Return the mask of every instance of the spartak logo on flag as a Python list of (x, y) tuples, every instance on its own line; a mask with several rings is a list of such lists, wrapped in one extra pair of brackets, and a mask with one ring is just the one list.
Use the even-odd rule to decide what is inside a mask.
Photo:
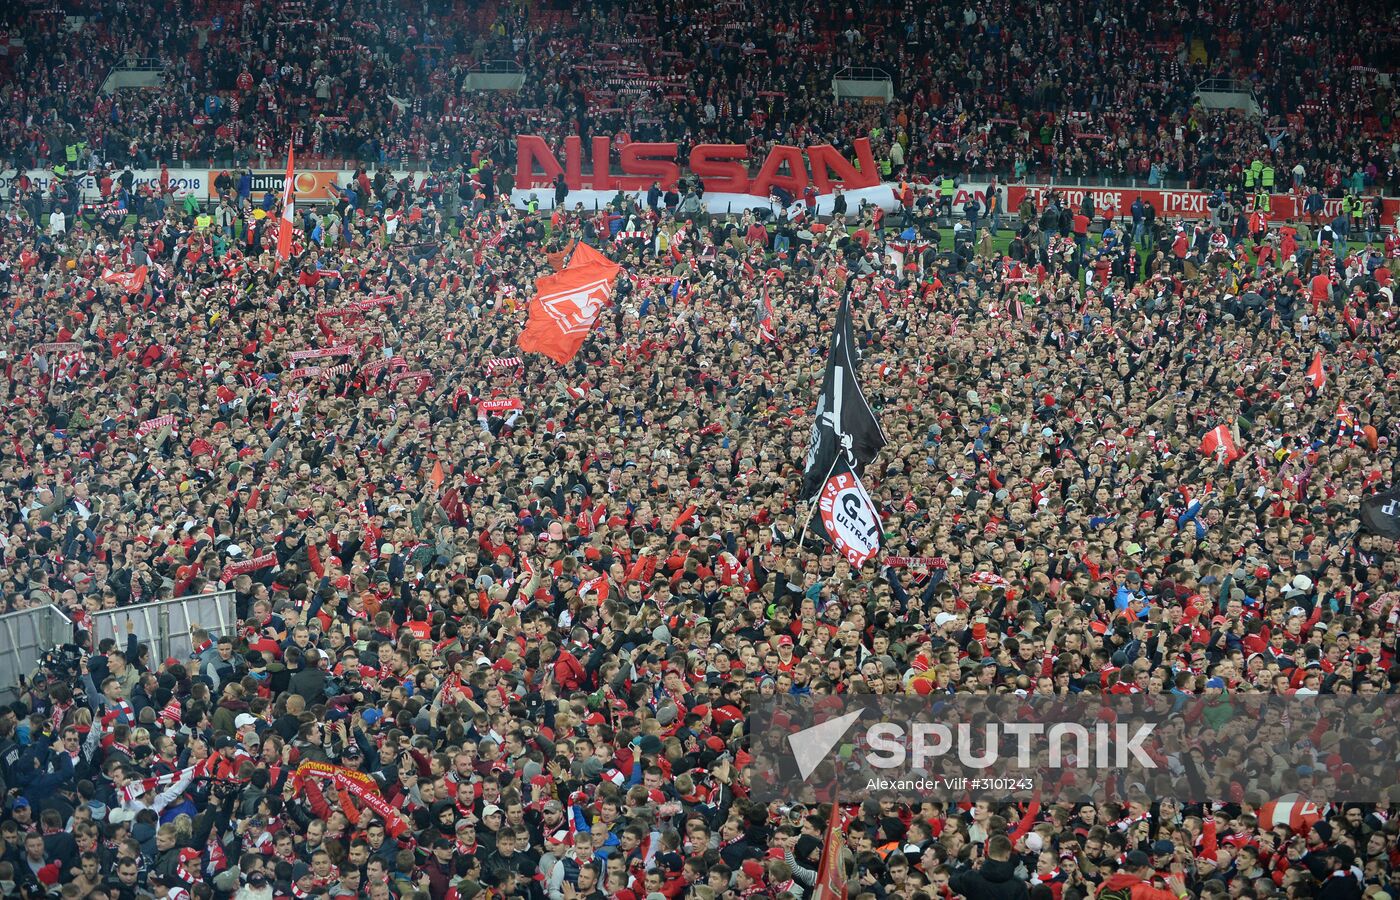
[(1212, 429), (1203, 437), (1200, 449), (1203, 454), (1215, 457), (1226, 464), (1232, 463), (1242, 455), (1235, 443), (1231, 430), (1228, 425), (1221, 424)]
[(114, 285), (127, 294), (139, 292), (146, 283), (148, 272), (148, 267), (143, 265), (129, 272), (120, 273), (105, 269), (100, 279), (106, 283)]
[(1326, 374), (1323, 364), (1321, 351), (1317, 351), (1311, 364), (1306, 373), (1306, 378), (1315, 391), (1320, 391), (1326, 384)]
[(530, 303), (528, 320), (518, 342), (522, 350), (540, 353), (561, 364), (566, 364), (574, 358), (602, 310), (609, 304), (613, 282), (622, 268), (586, 244), (579, 244), (574, 251), (568, 267), (560, 274), (543, 276), (537, 282), (537, 293)]

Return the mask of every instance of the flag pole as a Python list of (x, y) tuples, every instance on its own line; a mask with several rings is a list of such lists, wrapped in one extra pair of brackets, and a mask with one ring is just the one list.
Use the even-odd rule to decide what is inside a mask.
[[(818, 493), (811, 499), (805, 517), (803, 530), (798, 544), (799, 550), (804, 546), (811, 519), (815, 511), (820, 498), (820, 487)], [(837, 453), (833, 456), (833, 460), (828, 472), (818, 485), (824, 486), (830, 479), (837, 463), (841, 459), (841, 454), (845, 452), (844, 448), (838, 447)]]

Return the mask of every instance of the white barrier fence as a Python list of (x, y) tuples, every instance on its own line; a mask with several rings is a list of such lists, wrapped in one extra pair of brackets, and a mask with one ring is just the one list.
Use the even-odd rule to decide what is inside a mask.
[(116, 638), (119, 647), (125, 645), (127, 632), (125, 625), (128, 618), (132, 620), (137, 639), (151, 647), (151, 663), (154, 667), (170, 656), (182, 661), (189, 657), (192, 648), (191, 629), (196, 626), (205, 627), (211, 634), (232, 635), (237, 622), (234, 591), (223, 591), (213, 593), (192, 595), (169, 600), (102, 611), (90, 617), (93, 643), (107, 637)]
[(55, 646), (72, 640), (72, 622), (57, 607), (42, 606), (0, 615), (0, 695), (8, 697), (16, 696), (21, 677), (28, 678), (36, 668), (42, 655)]

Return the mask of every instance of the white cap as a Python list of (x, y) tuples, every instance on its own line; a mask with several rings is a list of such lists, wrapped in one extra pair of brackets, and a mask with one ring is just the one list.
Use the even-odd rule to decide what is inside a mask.
[(941, 628), (950, 623), (956, 621), (956, 617), (954, 614), (946, 612), (940, 612), (935, 617), (934, 623), (936, 627)]
[(239, 730), (251, 725), (256, 725), (257, 719), (252, 715), (247, 713), (243, 713), (235, 716), (235, 728)]

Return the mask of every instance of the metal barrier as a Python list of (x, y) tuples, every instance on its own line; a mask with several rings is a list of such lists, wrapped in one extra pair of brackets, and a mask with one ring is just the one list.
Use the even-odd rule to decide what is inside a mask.
[(471, 68), (469, 72), (492, 74), (525, 74), (525, 68), (515, 60), (507, 59), (495, 59), (485, 61)]
[(526, 78), (526, 73), (523, 67), (513, 60), (489, 60), (475, 67), (468, 72), (462, 85), (465, 91), (517, 91), (523, 88)]
[(71, 641), (73, 635), (71, 620), (55, 606), (41, 606), (0, 615), (0, 695), (11, 698), (17, 695), (21, 676), (28, 677), (38, 665), (40, 657), (54, 646)]
[(170, 600), (105, 610), (90, 617), (93, 643), (109, 636), (115, 638), (119, 647), (125, 646), (126, 634), (125, 622), (130, 617), (138, 640), (151, 646), (151, 665), (157, 665), (166, 658), (187, 659), (192, 649), (191, 630), (196, 624), (213, 634), (232, 635), (237, 622), (234, 591), (191, 595)]
[(1225, 77), (1209, 77), (1199, 82), (1196, 87), (1196, 91), (1235, 93), (1253, 93), (1254, 87), (1253, 83), (1247, 80)]
[(891, 80), (891, 74), (883, 69), (877, 67), (845, 66), (833, 76), (840, 79), (874, 81)]
[(110, 95), (121, 89), (141, 89), (161, 86), (165, 65), (159, 58), (138, 58), (134, 57), (122, 61), (113, 66), (104, 80), (100, 89), (103, 94)]
[(846, 67), (836, 73), (832, 79), (832, 90), (835, 101), (839, 102), (844, 99), (856, 99), (863, 100), (877, 99), (887, 103), (892, 101), (894, 94), (894, 82), (889, 73), (881, 69), (870, 67)]

